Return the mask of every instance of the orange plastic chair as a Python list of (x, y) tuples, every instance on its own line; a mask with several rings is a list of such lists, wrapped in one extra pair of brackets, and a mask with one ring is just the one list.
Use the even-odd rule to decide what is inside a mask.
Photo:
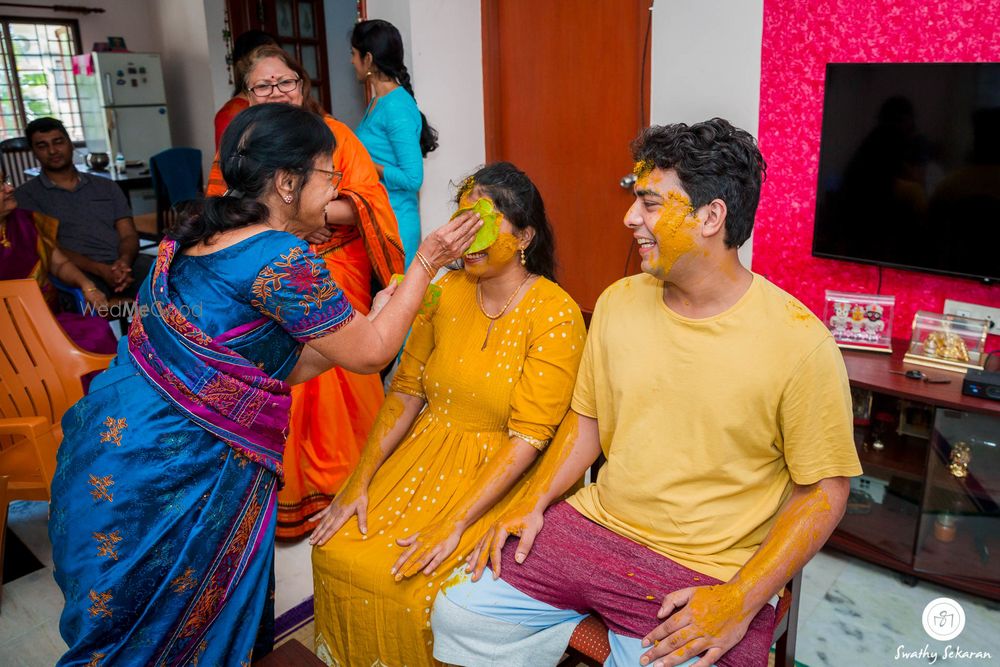
[(0, 476), (8, 476), (8, 499), (13, 500), (48, 500), (51, 481), (55, 470), (57, 449), (62, 440), (61, 419), (66, 410), (83, 396), (81, 377), (89, 372), (106, 369), (114, 356), (87, 352), (74, 344), (58, 324), (45, 302), (36, 282), (32, 280), (0, 281), (0, 413)]

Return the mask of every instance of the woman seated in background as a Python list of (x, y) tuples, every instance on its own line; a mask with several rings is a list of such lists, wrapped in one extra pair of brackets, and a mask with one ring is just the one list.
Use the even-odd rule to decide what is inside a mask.
[(109, 354), (115, 351), (116, 341), (108, 323), (100, 316), (81, 313), (61, 312), (56, 291), (49, 279), (50, 274), (67, 285), (80, 289), (88, 305), (96, 309), (106, 308), (108, 304), (106, 297), (96, 285), (66, 257), (56, 244), (58, 221), (42, 214), (18, 208), (13, 187), (4, 171), (0, 171), (0, 280), (31, 279), (37, 282), (44, 298), (60, 325), (75, 344), (88, 351)]
[(242, 68), (244, 58), (258, 46), (278, 44), (270, 34), (260, 30), (249, 30), (239, 35), (234, 41), (231, 56), (231, 63), (234, 85), (233, 96), (217, 112), (214, 119), (215, 135), (215, 149), (218, 151), (222, 136), (225, 130), (236, 115), (248, 107), (250, 103), (244, 81), (245, 73)]
[[(323, 259), (327, 269), (357, 311), (367, 313), (372, 301), (372, 284), (387, 286), (392, 274), (404, 272), (403, 252), (396, 223), (386, 191), (365, 148), (347, 126), (324, 113), (312, 97), (310, 81), (303, 67), (278, 46), (265, 45), (251, 52), (239, 65), (246, 74), (244, 84), (251, 106), (270, 103), (289, 103), (318, 113), (336, 138), (332, 168), (343, 174), (339, 193), (323, 213), (327, 224), (306, 239), (311, 242), (311, 250)], [(326, 507), (357, 462), (367, 434), (384, 399), (383, 384), (378, 374), (363, 375), (336, 368), (292, 390), (292, 414), (285, 454), (285, 484), (278, 497), (278, 539), (300, 539), (313, 527), (308, 518)], [(213, 166), (207, 191), (209, 195), (219, 194), (227, 188), (217, 162)]]
[(483, 167), (467, 180), (456, 201), (464, 209), (487, 197), (502, 216), (498, 238), (484, 251), (464, 255), (465, 269), (444, 275), (436, 309), (422, 309), (411, 331), (399, 367), (358, 466), (328, 509), (310, 540), (317, 545), (313, 552), (317, 654), (331, 665), (433, 665), (429, 609), (440, 585), (481, 536), (481, 518), (526, 471), (553, 435), (568, 408), (585, 337), (581, 312), (570, 296), (553, 281), (553, 239), (540, 194), (526, 175), (507, 162)]
[(367, 20), (355, 25), (351, 38), (351, 59), (358, 81), (370, 86), (373, 97), (356, 131), (357, 135), (371, 155), (382, 181), (385, 185), (398, 222), (408, 266), (421, 239), (418, 194), (423, 182), (423, 158), (438, 147), (437, 135), (417, 106), (408, 71), (404, 63), (404, 52), (400, 32), (390, 23), (383, 20)]
[[(207, 198), (201, 215), (184, 218), (161, 243), (155, 267), (138, 292), (139, 311), (110, 368), (95, 379), (90, 394), (67, 411), (53, 484), (49, 527), (56, 579), (66, 599), (59, 629), (69, 648), (59, 665), (105, 664), (248, 665), (272, 593), (276, 496), (292, 385), (338, 364), (362, 373), (376, 371), (396, 354), (430, 280), (421, 266), (408, 273), (389, 302), (387, 289), (368, 317), (358, 316), (324, 266), (300, 238), (323, 225), (323, 209), (336, 194), (338, 176), (332, 168), (333, 137), (318, 116), (289, 105), (268, 105), (241, 112), (224, 134), (221, 151), (224, 177), (233, 186), (224, 196)], [(475, 216), (465, 216), (436, 231), (420, 248), (433, 266), (459, 256), (478, 227)], [(265, 653), (270, 641), (262, 634), (260, 646)]]

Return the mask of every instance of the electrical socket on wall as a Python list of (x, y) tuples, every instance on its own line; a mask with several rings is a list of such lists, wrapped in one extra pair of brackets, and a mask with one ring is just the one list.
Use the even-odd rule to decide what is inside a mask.
[(949, 314), (978, 319), (988, 320), (989, 328), (988, 332), (992, 335), (1000, 335), (1000, 308), (990, 307), (947, 299), (944, 301), (944, 314)]

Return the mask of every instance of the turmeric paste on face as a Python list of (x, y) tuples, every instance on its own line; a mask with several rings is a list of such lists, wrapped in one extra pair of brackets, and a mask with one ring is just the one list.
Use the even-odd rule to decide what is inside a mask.
[(699, 222), (689, 199), (672, 190), (664, 196), (661, 212), (652, 230), (658, 246), (657, 255), (651, 266), (653, 274), (662, 277), (667, 276), (679, 257), (696, 248), (695, 235)]
[(473, 277), (481, 276), (491, 267), (500, 267), (510, 262), (515, 256), (519, 249), (519, 240), (511, 234), (506, 232), (501, 232), (494, 243), (485, 250), (487, 257), (485, 262), (468, 263), (465, 267), (466, 272)]

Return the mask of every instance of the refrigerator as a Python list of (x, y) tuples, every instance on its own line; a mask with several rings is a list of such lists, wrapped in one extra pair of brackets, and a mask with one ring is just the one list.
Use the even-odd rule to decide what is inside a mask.
[(141, 161), (147, 167), (151, 156), (171, 146), (165, 91), (159, 53), (142, 53), (93, 52), (74, 58), (74, 69), (86, 143), (88, 152), (106, 152), (113, 163), (117, 154), (121, 153), (129, 163)]

